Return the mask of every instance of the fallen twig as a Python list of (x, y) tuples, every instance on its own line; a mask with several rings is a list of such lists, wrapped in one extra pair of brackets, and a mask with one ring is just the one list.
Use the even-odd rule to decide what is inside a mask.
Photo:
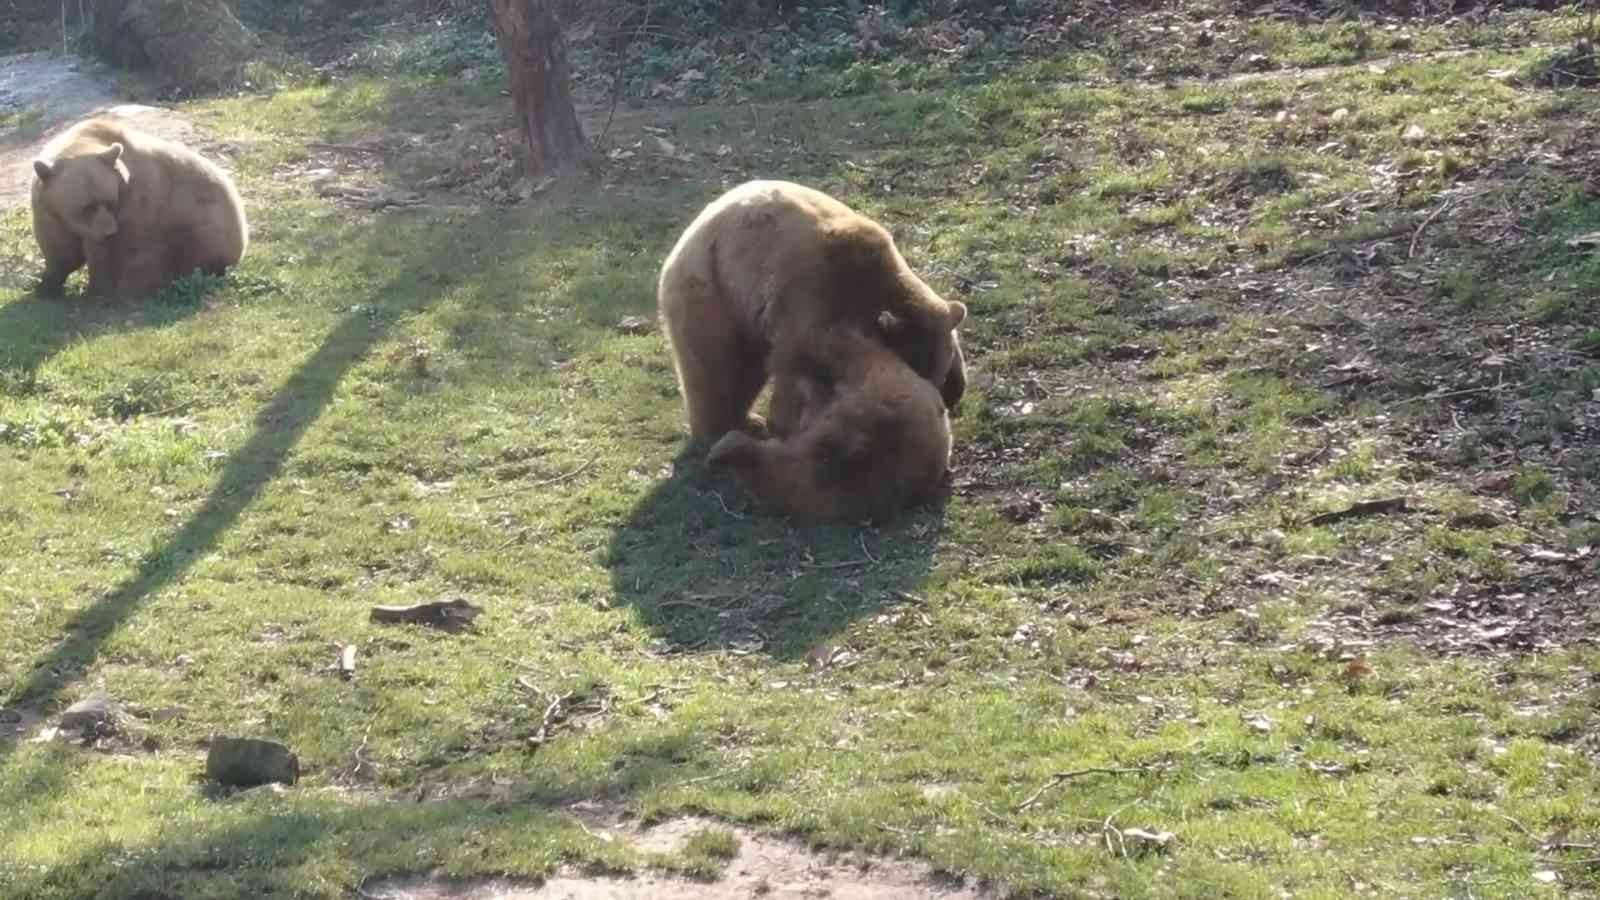
[(545, 742), (550, 736), (549, 732), (552, 726), (558, 724), (562, 719), (562, 705), (571, 695), (570, 693), (555, 696), (545, 709), (540, 727), (527, 741), (531, 745), (537, 746)]
[(1407, 258), (1410, 259), (1415, 257), (1419, 240), (1423, 232), (1434, 220), (1457, 202), (1455, 197), (1447, 200), (1425, 218), (1415, 231), (1410, 244)]
[(735, 511), (730, 508), (719, 491), (711, 490), (709, 493), (717, 499), (719, 505), (726, 514), (736, 519), (747, 519), (747, 515)]
[(678, 787), (705, 782), (725, 777), (731, 773), (731, 769), (685, 780), (675, 783)]
[(592, 458), (567, 473), (550, 478), (498, 492), (482, 495), (477, 498), (480, 502), (501, 498), (525, 491), (541, 487), (548, 486), (568, 480), (587, 470), (594, 464), (596, 459)]
[(339, 152), (383, 153), (382, 147), (351, 144), (344, 144), (320, 142), (307, 142), (305, 146), (309, 149)]
[(1537, 840), (1537, 838), (1529, 828), (1519, 821), (1511, 816), (1501, 813), (1497, 813), (1498, 817), (1514, 826), (1527, 837)]
[(1422, 395), (1401, 399), (1393, 402), (1397, 404), (1435, 400), (1480, 393), (1495, 392), (1506, 389), (1507, 385), (1503, 383), (1498, 383), (1494, 385), (1453, 391), (1437, 394)]
[(873, 565), (878, 560), (872, 559), (857, 560), (829, 563), (807, 563), (806, 567), (815, 569), (842, 569)]
[(1392, 512), (1403, 512), (1407, 510), (1408, 498), (1402, 496), (1361, 502), (1356, 503), (1345, 509), (1324, 513), (1314, 516), (1307, 521), (1307, 525), (1318, 526), (1328, 524), (1350, 518), (1384, 514)]
[(858, 534), (858, 540), (864, 555), (869, 562), (873, 564), (878, 564), (881, 560), (873, 555), (867, 546), (864, 534)]
[[(1120, 855), (1127, 858), (1126, 846), (1121, 830), (1116, 828), (1112, 823), (1115, 816), (1134, 804), (1126, 804), (1115, 809), (1103, 820), (1102, 829), (1102, 836), (1108, 852), (1116, 853), (1120, 851)], [(1111, 840), (1114, 834), (1119, 845), (1114, 847)]]
[(1055, 774), (1042, 786), (1026, 799), (1017, 807), (1018, 811), (1025, 811), (1035, 804), (1045, 793), (1074, 778), (1092, 774), (1122, 775), (1127, 774), (1144, 774), (1152, 771), (1144, 767), (1123, 768), (1113, 767), (1089, 767)]
[(674, 607), (689, 607), (706, 611), (721, 614), (729, 610), (687, 600), (667, 600), (657, 604), (657, 609), (662, 609)]

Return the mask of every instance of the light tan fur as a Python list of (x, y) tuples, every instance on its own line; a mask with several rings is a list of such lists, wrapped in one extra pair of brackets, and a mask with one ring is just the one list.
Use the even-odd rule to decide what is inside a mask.
[(240, 261), (249, 241), (242, 200), (225, 172), (184, 146), (136, 131), (110, 119), (90, 119), (73, 126), (51, 142), (35, 162), (31, 193), (34, 235), (47, 264), (39, 285), (44, 292), (59, 291), (72, 271), (89, 266), (88, 294), (118, 298), (140, 298), (197, 269), (216, 275)]
[(944, 402), (937, 389), (873, 336), (845, 327), (834, 327), (817, 336), (796, 355), (776, 360), (775, 387), (790, 396), (792, 416), (782, 436), (762, 439), (739, 430), (727, 432), (711, 449), (709, 463), (728, 469), (763, 506), (807, 524), (886, 521), (932, 496), (945, 478), (951, 450), (951, 430)]
[[(694, 442), (711, 442), (733, 429), (765, 425), (749, 409), (768, 379), (772, 354), (793, 351), (821, 331), (843, 324), (865, 334), (873, 330), (919, 374), (939, 388), (949, 406), (959, 400), (966, 382), (957, 329), (967, 311), (962, 303), (944, 301), (910, 269), (885, 228), (819, 191), (783, 181), (754, 181), (735, 187), (708, 205), (686, 229), (664, 264), (657, 290), (662, 325), (671, 345)], [(776, 419), (792, 417), (787, 393), (775, 394), (773, 414)]]

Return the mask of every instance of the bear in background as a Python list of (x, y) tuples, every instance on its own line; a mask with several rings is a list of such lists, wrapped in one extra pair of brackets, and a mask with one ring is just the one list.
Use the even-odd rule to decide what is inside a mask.
[[(733, 188), (707, 206), (687, 228), (665, 262), (658, 284), (658, 304), (686, 405), (692, 441), (707, 444), (736, 429), (765, 430), (765, 422), (749, 410), (768, 380), (774, 355), (796, 355), (815, 334), (840, 326), (875, 334), (919, 376), (929, 381), (945, 404), (954, 406), (965, 388), (964, 361), (956, 328), (967, 314), (964, 304), (944, 301), (910, 269), (885, 228), (819, 191), (784, 181), (755, 181)], [(780, 392), (780, 405), (791, 399)]]
[(48, 294), (60, 291), (70, 273), (88, 265), (88, 295), (133, 300), (156, 292), (177, 278), (198, 270), (217, 275), (243, 258), (248, 238), (243, 204), (227, 173), (184, 146), (136, 131), (110, 119), (97, 118), (78, 123), (50, 142), (35, 163), (31, 192), (34, 235), (47, 264), (39, 288)]
[(714, 445), (708, 457), (709, 465), (730, 469), (745, 489), (763, 506), (807, 524), (889, 521), (907, 508), (932, 498), (945, 479), (953, 441), (947, 411), (939, 390), (874, 336), (846, 326), (828, 329), (794, 352), (775, 359), (774, 392), (787, 398), (785, 422), (773, 424), (780, 436), (762, 439), (740, 430), (729, 431)]

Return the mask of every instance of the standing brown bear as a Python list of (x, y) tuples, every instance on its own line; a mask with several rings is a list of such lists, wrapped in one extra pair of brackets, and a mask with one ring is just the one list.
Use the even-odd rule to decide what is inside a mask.
[(39, 285), (45, 292), (59, 292), (69, 274), (88, 264), (88, 294), (122, 299), (143, 297), (196, 270), (218, 275), (241, 259), (247, 245), (247, 228), (242, 201), (228, 176), (217, 166), (179, 144), (138, 132), (114, 120), (95, 118), (79, 123), (52, 140), (35, 163), (31, 192), (34, 234), (47, 264)]
[[(965, 389), (964, 362), (956, 329), (966, 316), (964, 304), (944, 301), (910, 269), (885, 228), (819, 191), (783, 181), (753, 181), (732, 189), (706, 207), (683, 233), (664, 265), (658, 285), (658, 305), (686, 404), (692, 442), (708, 443), (737, 428), (764, 429), (766, 423), (749, 409), (769, 378), (773, 355), (798, 355), (809, 340), (831, 328), (844, 327), (875, 335), (935, 387), (946, 405), (954, 406)], [(773, 404), (774, 428), (783, 432), (797, 413), (788, 408), (794, 400), (781, 383)]]
[(744, 488), (766, 507), (808, 524), (889, 520), (907, 508), (931, 498), (945, 478), (951, 450), (951, 429), (941, 393), (880, 340), (849, 327), (832, 327), (800, 346), (796, 353), (774, 359), (775, 389), (792, 399), (787, 409), (793, 415), (778, 438), (759, 439), (741, 430), (728, 431), (709, 453), (709, 464), (731, 469)]

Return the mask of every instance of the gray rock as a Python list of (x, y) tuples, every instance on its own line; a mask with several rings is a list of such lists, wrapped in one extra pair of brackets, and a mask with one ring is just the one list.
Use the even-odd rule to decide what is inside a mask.
[(629, 335), (638, 335), (648, 333), (654, 329), (654, 321), (646, 317), (640, 316), (626, 316), (619, 321), (617, 328), (621, 333)]
[(297, 756), (282, 744), (271, 741), (243, 738), (216, 737), (211, 741), (206, 764), (207, 777), (222, 784), (237, 787), (251, 787), (275, 782), (292, 785), (299, 779), (299, 765)]
[(97, 729), (105, 725), (114, 724), (119, 712), (104, 691), (97, 691), (72, 705), (61, 715), (58, 727), (66, 731), (88, 731)]

